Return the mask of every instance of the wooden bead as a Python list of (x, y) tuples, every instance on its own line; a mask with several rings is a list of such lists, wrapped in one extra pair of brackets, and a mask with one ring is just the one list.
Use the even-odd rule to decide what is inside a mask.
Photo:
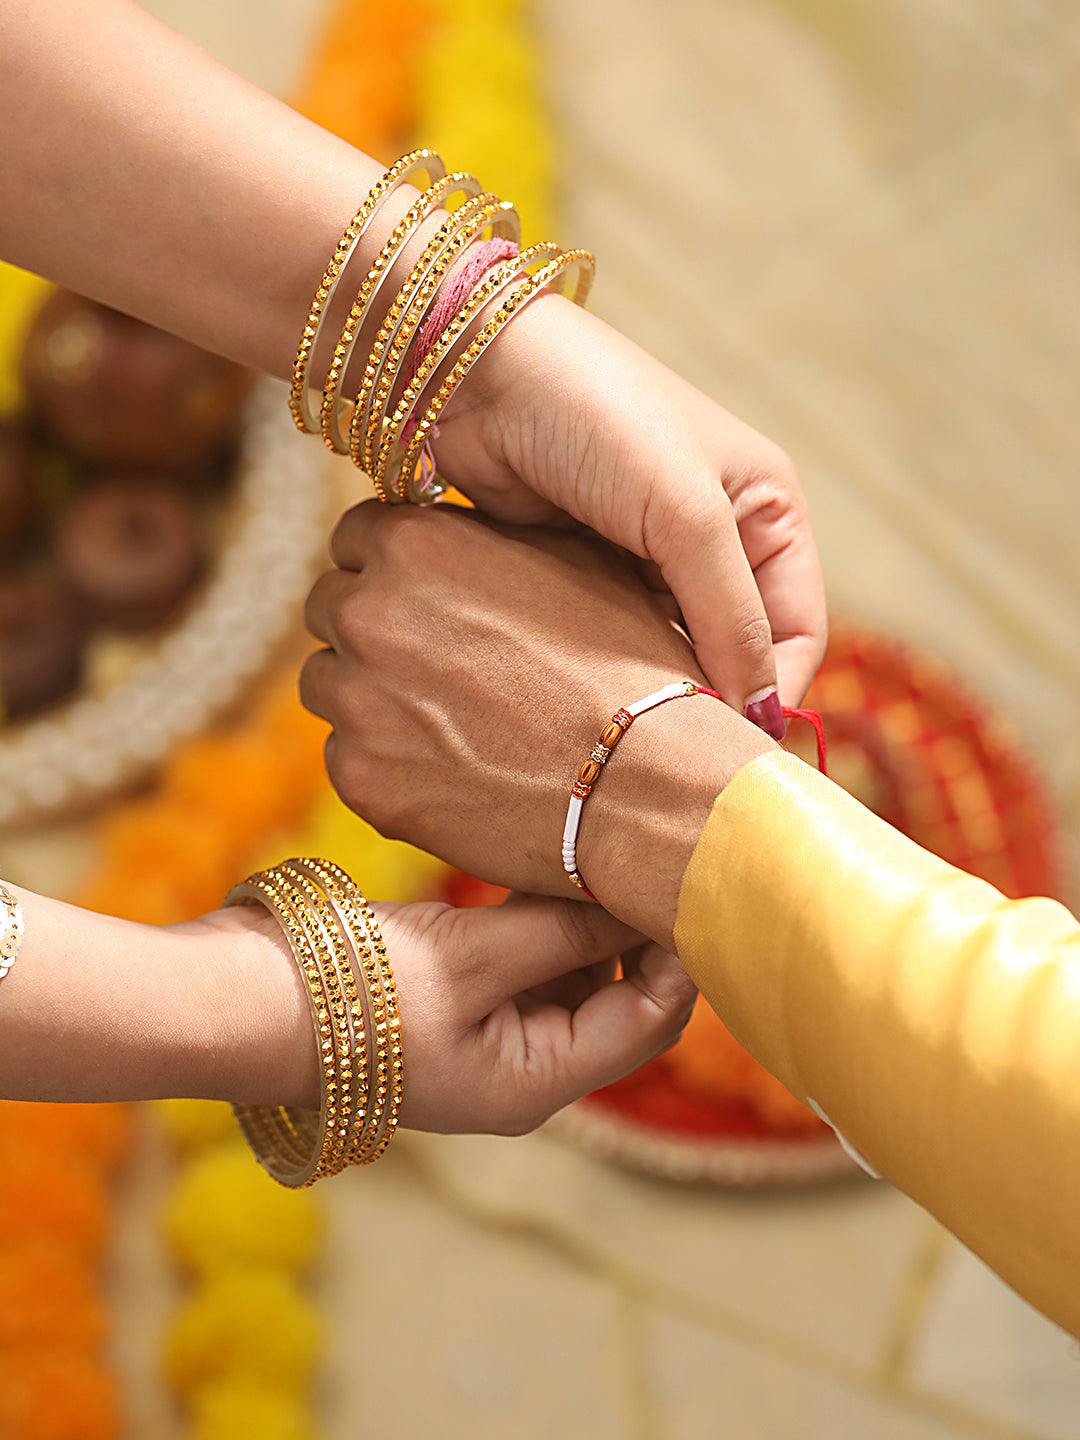
[(599, 737), (600, 743), (609, 749), (613, 748), (615, 744), (617, 744), (623, 733), (622, 728), (614, 720), (607, 723), (601, 732)]
[(583, 763), (578, 773), (578, 780), (581, 784), (591, 786), (599, 776), (601, 767), (597, 761), (590, 759)]

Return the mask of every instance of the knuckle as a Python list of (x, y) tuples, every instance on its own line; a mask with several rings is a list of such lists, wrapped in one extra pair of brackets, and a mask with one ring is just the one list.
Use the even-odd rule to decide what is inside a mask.
[(332, 692), (327, 684), (327, 667), (332, 664), (332, 658), (327, 650), (318, 650), (309, 655), (302, 665), (298, 682), (299, 697), (303, 706), (313, 714), (328, 719), (329, 699)]
[(596, 939), (593, 910), (598, 908), (572, 899), (558, 901), (558, 923), (569, 952), (576, 961), (578, 967), (596, 959)]
[(766, 616), (755, 611), (735, 618), (730, 630), (731, 643), (737, 652), (749, 656), (755, 656), (771, 649), (772, 639), (771, 627)]
[(338, 595), (331, 609), (334, 632), (342, 649), (355, 652), (364, 640), (372, 635), (374, 628), (370, 612), (378, 607), (368, 607), (359, 593), (353, 588)]
[(357, 546), (361, 533), (368, 537), (378, 533), (379, 511), (385, 508), (377, 501), (368, 500), (353, 506), (340, 517), (331, 533), (329, 551), (334, 564), (345, 569), (355, 569), (358, 557)]

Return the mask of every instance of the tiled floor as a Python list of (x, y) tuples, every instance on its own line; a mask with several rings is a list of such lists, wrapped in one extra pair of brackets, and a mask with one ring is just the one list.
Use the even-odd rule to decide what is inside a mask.
[[(1080, 25), (1069, 6), (1044, 0), (541, 0), (536, 10), (565, 148), (566, 238), (601, 252), (595, 308), (788, 447), (806, 479), (834, 603), (941, 651), (1012, 717), (1042, 758), (1074, 823), (1080, 811), (1080, 728), (1060, 723), (1080, 710), (1080, 600), (1077, 376), (1080, 372), (1076, 94), (1080, 88)], [(798, 1196), (733, 1196), (620, 1174), (543, 1135), (519, 1141), (406, 1136), (382, 1165), (326, 1187), (336, 1237), (321, 1288), (335, 1325), (326, 1407), (328, 1440), (392, 1433), (396, 1440), (803, 1440), (1079, 1440), (1080, 1360), (1075, 1345), (1037, 1316), (899, 1194), (867, 1181)], [(153, 7), (262, 84), (287, 92), (326, 0), (157, 0)], [(126, 1350), (133, 1372), (145, 1375), (150, 1347), (143, 1336)], [(166, 1423), (158, 1411), (135, 1430), (148, 1440)]]

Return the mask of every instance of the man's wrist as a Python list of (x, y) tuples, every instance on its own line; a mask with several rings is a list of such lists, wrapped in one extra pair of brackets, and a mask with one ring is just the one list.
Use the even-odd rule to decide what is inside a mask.
[(776, 748), (769, 738), (722, 703), (701, 695), (672, 701), (638, 718), (617, 746), (583, 811), (578, 841), (579, 868), (593, 894), (609, 911), (670, 949), (674, 948), (674, 928), (681, 880), (715, 800), (738, 769), (764, 751)]

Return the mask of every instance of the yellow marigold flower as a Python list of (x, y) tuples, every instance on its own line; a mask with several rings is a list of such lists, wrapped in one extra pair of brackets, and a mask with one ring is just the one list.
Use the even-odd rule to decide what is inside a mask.
[(279, 1270), (240, 1267), (221, 1272), (191, 1294), (176, 1314), (166, 1336), (163, 1360), (166, 1379), (175, 1391), (187, 1397), (209, 1383), (225, 1379), (244, 1380), (294, 1394), (301, 1393), (311, 1380), (321, 1350), (322, 1336), (318, 1314), (309, 1300)]
[(224, 1143), (200, 1153), (184, 1165), (174, 1185), (164, 1212), (164, 1230), (180, 1261), (203, 1276), (224, 1268), (249, 1264), (296, 1273), (312, 1263), (321, 1235), (321, 1212), (317, 1201), (307, 1191), (290, 1191), (272, 1180), (243, 1146)]
[(280, 1391), (249, 1380), (225, 1379), (199, 1389), (191, 1396), (191, 1415), (186, 1434), (189, 1440), (316, 1440), (316, 1432), (307, 1407), (295, 1394)]
[(185, 1154), (232, 1139), (241, 1147), (243, 1142), (230, 1105), (222, 1101), (195, 1099), (168, 1099), (154, 1102), (153, 1109), (157, 1123), (177, 1150)]

